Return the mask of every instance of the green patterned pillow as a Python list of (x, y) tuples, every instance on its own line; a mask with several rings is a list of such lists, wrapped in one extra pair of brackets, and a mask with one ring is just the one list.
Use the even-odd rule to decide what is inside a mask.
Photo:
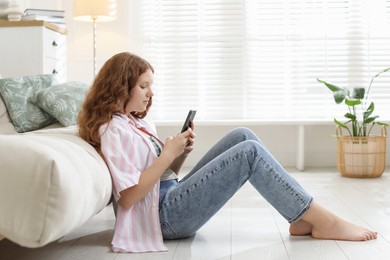
[(56, 120), (44, 111), (29, 101), (28, 100), (34, 93), (42, 89), (46, 89), (52, 85), (54, 80), (53, 76), (48, 74), (49, 75), (39, 75), (8, 78), (4, 78), (0, 79), (0, 93), (3, 99), (10, 117), (14, 126), (16, 131), (20, 133), (39, 129), (55, 122)]
[(88, 89), (88, 85), (82, 82), (73, 81), (53, 86), (49, 88), (38, 91), (35, 95), (30, 98), (30, 101), (35, 104), (55, 118), (64, 126), (76, 125), (77, 121), (78, 113), (83, 102), (85, 96)]

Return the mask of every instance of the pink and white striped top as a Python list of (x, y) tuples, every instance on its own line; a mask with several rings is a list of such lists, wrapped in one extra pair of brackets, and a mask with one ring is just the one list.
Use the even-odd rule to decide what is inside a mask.
[[(145, 128), (147, 131), (156, 136), (156, 129), (150, 125), (144, 120), (122, 114), (114, 116), (109, 123), (100, 127), (101, 143), (101, 149), (111, 174), (113, 183), (113, 193), (115, 201), (119, 201), (121, 191), (138, 184), (141, 172), (151, 165), (157, 157), (156, 151), (152, 143), (144, 136), (139, 132), (138, 128)], [(158, 208), (159, 198), (159, 181), (146, 196), (132, 207), (128, 209), (124, 209), (118, 205), (116, 219), (112, 248), (114, 252), (139, 252), (168, 251), (163, 241), (160, 224)]]

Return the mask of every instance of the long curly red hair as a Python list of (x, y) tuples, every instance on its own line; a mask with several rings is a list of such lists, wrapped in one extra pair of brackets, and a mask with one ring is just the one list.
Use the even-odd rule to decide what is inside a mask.
[[(125, 113), (125, 108), (131, 97), (129, 92), (135, 85), (139, 77), (149, 69), (154, 73), (153, 67), (145, 60), (138, 56), (128, 52), (123, 52), (115, 55), (105, 62), (95, 79), (87, 94), (78, 116), (79, 135), (96, 149), (101, 154), (100, 147), (101, 144), (99, 130), (100, 126), (110, 121), (115, 114), (121, 113)], [(145, 111), (140, 113), (133, 113), (132, 115), (138, 118), (145, 118), (152, 103), (151, 99)]]

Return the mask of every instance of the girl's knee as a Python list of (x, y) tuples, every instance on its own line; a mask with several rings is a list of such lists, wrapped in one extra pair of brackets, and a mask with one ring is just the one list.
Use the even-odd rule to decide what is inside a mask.
[(232, 131), (236, 131), (242, 134), (246, 134), (250, 133), (248, 134), (253, 134), (253, 131), (250, 129), (246, 127), (238, 127), (236, 128)]
[(246, 140), (251, 139), (252, 139), (253, 136), (255, 136), (254, 132), (248, 128), (246, 127), (239, 127), (232, 130), (232, 132), (233, 134), (238, 135), (245, 137)]
[(258, 136), (250, 129), (246, 127), (239, 127), (237, 128), (236, 128), (232, 131), (237, 135), (239, 135), (241, 140), (244, 141), (249, 140), (253, 140), (261, 143), (261, 142)]

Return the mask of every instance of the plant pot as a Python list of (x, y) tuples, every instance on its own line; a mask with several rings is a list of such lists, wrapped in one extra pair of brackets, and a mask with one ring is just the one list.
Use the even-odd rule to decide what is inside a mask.
[(384, 172), (386, 164), (386, 129), (382, 127), (382, 135), (374, 135), (366, 137), (362, 137), (342, 136), (340, 128), (336, 129), (337, 135), (337, 168), (341, 175), (345, 177), (362, 178), (371, 178), (380, 177)]

